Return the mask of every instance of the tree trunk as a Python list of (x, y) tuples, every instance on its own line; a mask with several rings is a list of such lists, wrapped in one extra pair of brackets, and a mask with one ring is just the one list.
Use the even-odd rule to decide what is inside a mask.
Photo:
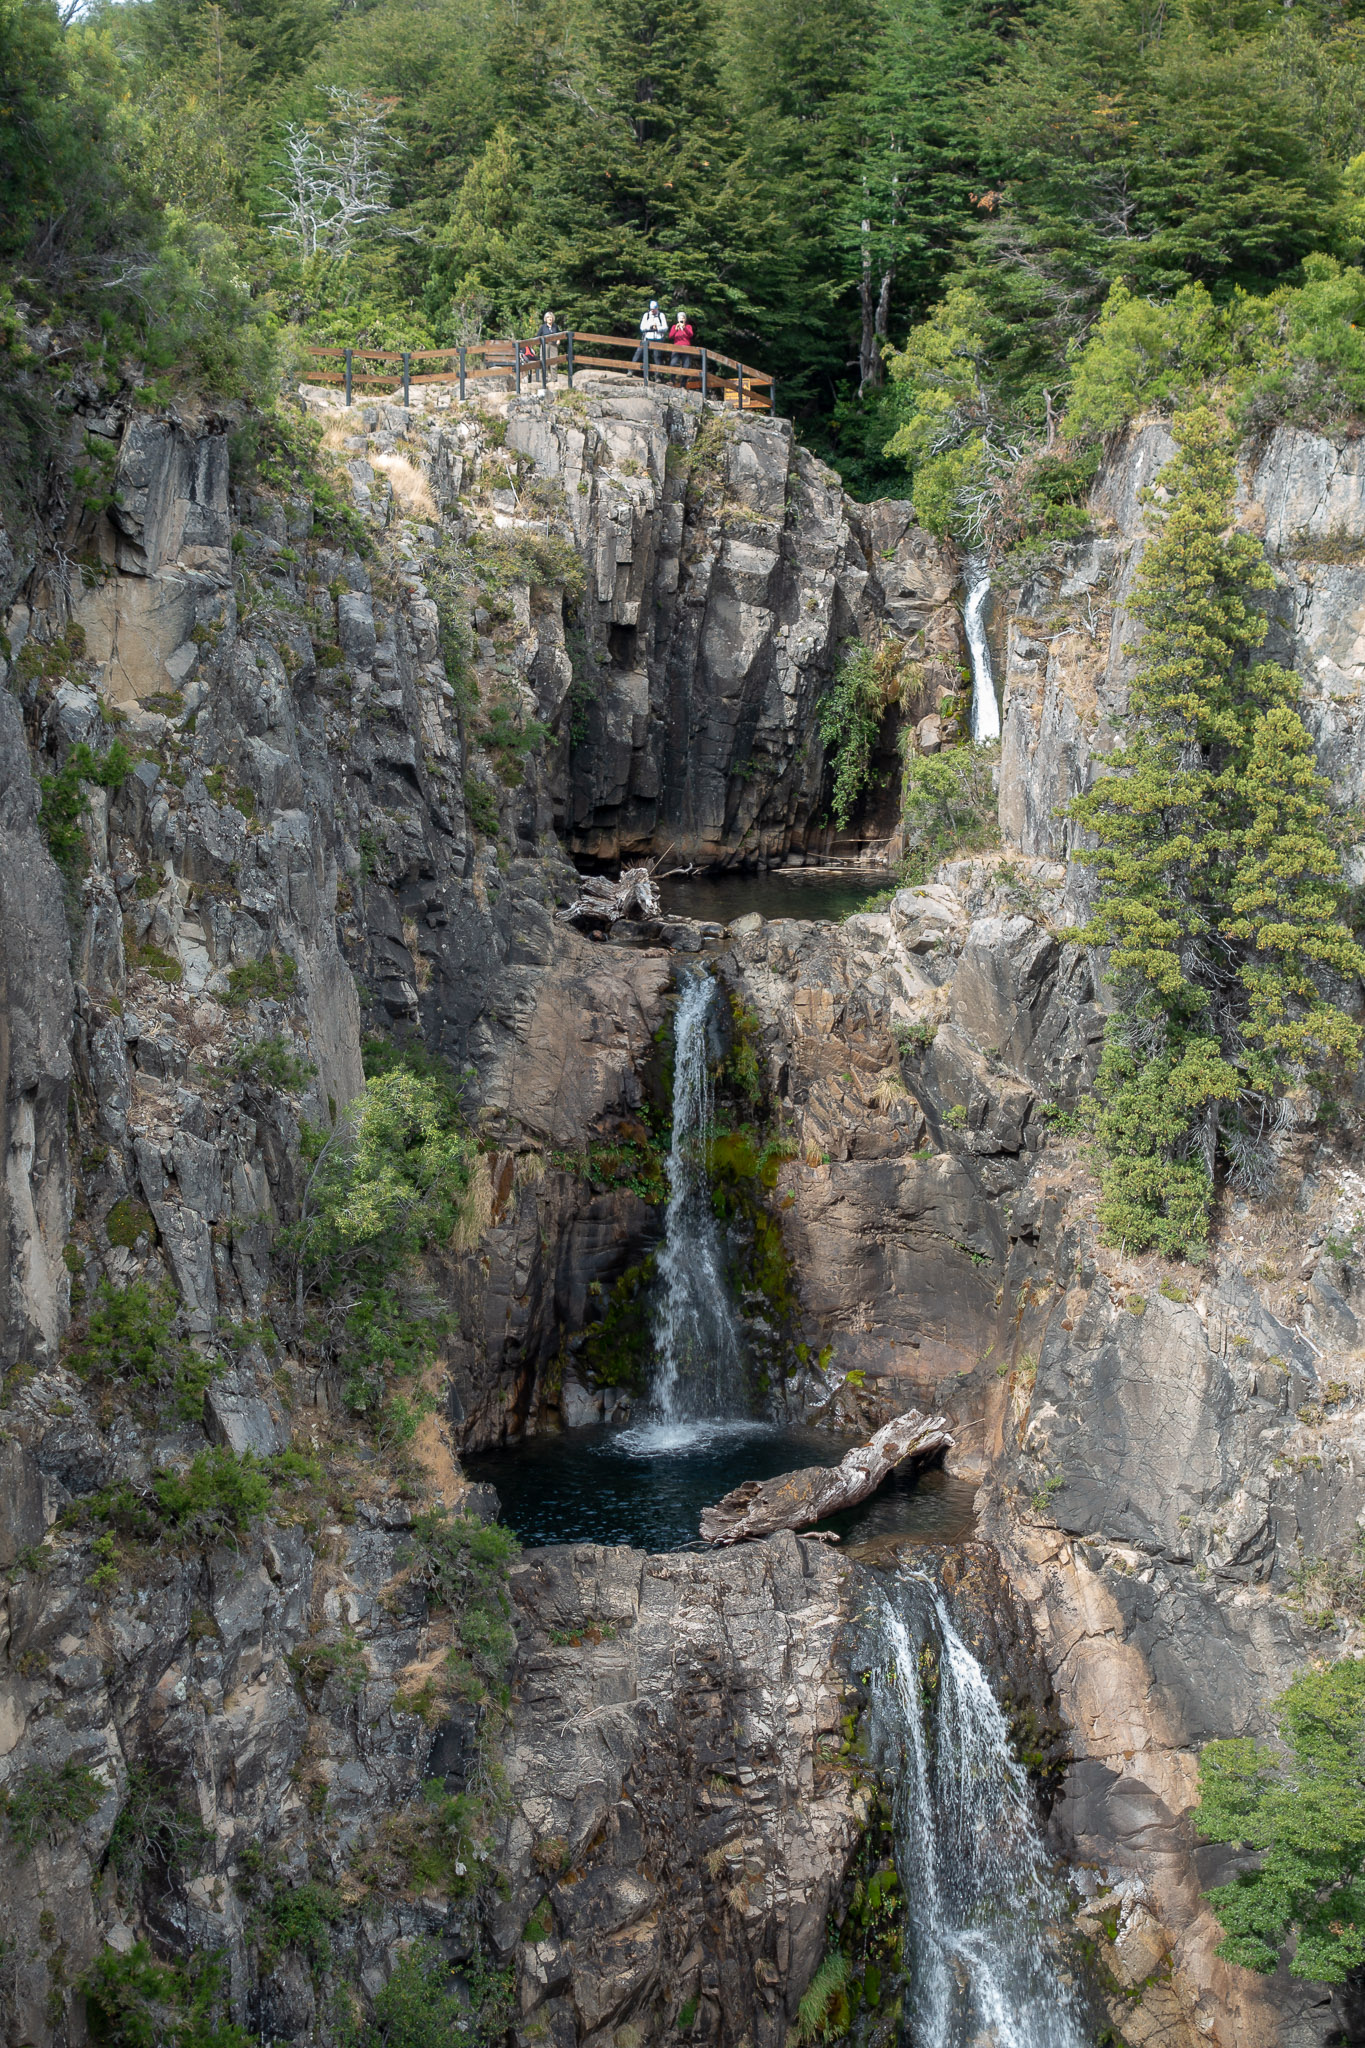
[(867, 1442), (852, 1449), (837, 1467), (807, 1467), (764, 1482), (748, 1481), (700, 1515), (701, 1539), (723, 1547), (786, 1529), (803, 1528), (870, 1497), (895, 1468), (908, 1461), (927, 1462), (949, 1449), (953, 1441), (942, 1416), (927, 1418), (912, 1410), (883, 1426)]

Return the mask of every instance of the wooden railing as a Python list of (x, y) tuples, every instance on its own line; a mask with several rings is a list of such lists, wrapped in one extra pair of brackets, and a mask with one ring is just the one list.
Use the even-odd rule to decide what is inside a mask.
[(775, 381), (770, 375), (723, 354), (700, 347), (675, 348), (667, 341), (644, 350), (639, 340), (566, 330), (559, 335), (487, 341), (440, 349), (403, 351), (307, 346), (313, 366), (307, 381), (343, 389), (348, 407), (356, 392), (394, 396), (400, 389), (404, 405), (410, 402), (412, 387), (455, 385), (463, 402), (470, 388), (490, 379), (511, 379), (518, 395), (525, 389), (546, 389), (561, 373), (572, 390), (576, 373), (586, 368), (604, 368), (640, 377), (645, 385), (658, 381), (696, 391), (703, 397), (746, 410), (775, 411)]

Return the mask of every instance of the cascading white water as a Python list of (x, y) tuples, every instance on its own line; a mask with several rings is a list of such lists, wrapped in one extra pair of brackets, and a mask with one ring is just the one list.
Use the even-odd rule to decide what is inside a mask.
[(671, 1148), (667, 1167), (669, 1186), (664, 1245), (658, 1260), (660, 1291), (653, 1324), (658, 1363), (651, 1403), (657, 1420), (663, 1427), (740, 1415), (743, 1405), (742, 1345), (725, 1275), (723, 1251), (712, 1204), (706, 1154), (713, 1118), (709, 1050), (710, 1024), (719, 986), (706, 974), (697, 974), (686, 983), (676, 1014)]
[(1001, 723), (991, 666), (990, 651), (983, 618), (985, 602), (991, 588), (988, 570), (980, 560), (968, 561), (966, 570), (967, 594), (963, 614), (973, 676), (972, 739), (978, 745), (997, 740), (1001, 737)]
[(897, 1863), (907, 1903), (906, 1957), (911, 1981), (905, 2013), (915, 2048), (1085, 2048), (1090, 2039), (1080, 1994), (1070, 1980), (1051, 1927), (1061, 1909), (1059, 1892), (1045, 1858), (1026, 1772), (1012, 1755), (1006, 1721), (981, 1667), (957, 1633), (934, 1586), (908, 1573), (877, 1588), (870, 1617), (874, 1754), (892, 1791)]

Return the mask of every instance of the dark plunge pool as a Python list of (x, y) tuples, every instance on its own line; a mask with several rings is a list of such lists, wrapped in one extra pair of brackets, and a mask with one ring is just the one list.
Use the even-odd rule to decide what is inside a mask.
[[(529, 1439), (521, 1448), (461, 1460), (469, 1478), (497, 1489), (505, 1521), (527, 1546), (579, 1542), (627, 1545), (652, 1551), (678, 1549), (697, 1539), (699, 1512), (747, 1479), (765, 1479), (802, 1466), (836, 1464), (853, 1441), (808, 1428), (735, 1423), (683, 1426), (673, 1430), (595, 1428)], [(847, 1549), (905, 1538), (956, 1544), (973, 1533), (972, 1485), (934, 1468), (914, 1478), (894, 1474), (871, 1500), (818, 1526), (836, 1531)]]
[(661, 903), (666, 914), (725, 924), (755, 910), (766, 919), (838, 920), (859, 909), (891, 884), (887, 873), (866, 875), (797, 870), (761, 873), (665, 878), (660, 883)]

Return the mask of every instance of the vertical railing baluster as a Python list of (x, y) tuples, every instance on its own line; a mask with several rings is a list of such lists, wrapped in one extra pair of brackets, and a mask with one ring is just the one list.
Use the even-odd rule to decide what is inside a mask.
[(737, 370), (738, 409), (742, 412), (744, 404), (744, 365), (739, 361)]
[(708, 398), (708, 352), (704, 346), (701, 351), (701, 394), (705, 405)]
[(567, 378), (568, 388), (572, 391), (574, 372), (574, 332), (570, 330), (567, 337)]
[(348, 346), (344, 353), (344, 391), (345, 405), (348, 410), (351, 406), (352, 400), (352, 386), (353, 352)]
[(402, 358), (403, 382), (403, 401), (405, 408), (410, 405), (411, 353), (404, 351)]
[(516, 382), (516, 395), (520, 398), (522, 385), (521, 370), (521, 346), (519, 342), (514, 340), (513, 345), (514, 351)]
[(466, 396), (466, 350), (464, 345), (459, 345), (458, 350), (458, 375), (459, 395), (460, 403), (464, 403)]

